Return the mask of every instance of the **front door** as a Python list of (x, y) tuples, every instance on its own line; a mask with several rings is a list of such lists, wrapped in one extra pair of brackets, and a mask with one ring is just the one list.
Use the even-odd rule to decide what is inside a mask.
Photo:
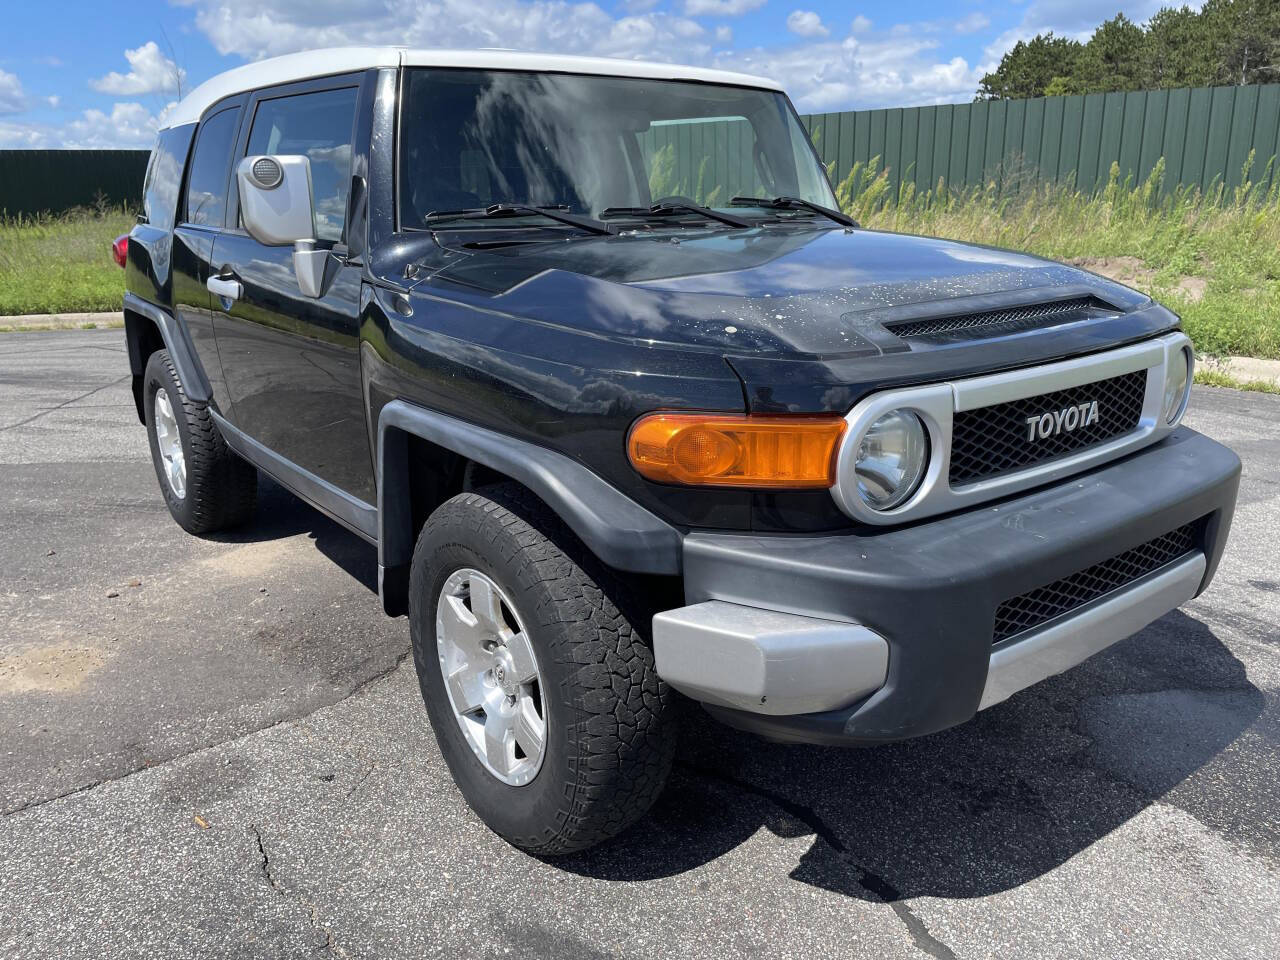
[[(360, 76), (286, 86), (258, 92), (249, 101), (236, 156), (271, 154), (309, 157), (318, 246), (330, 249), (320, 298), (303, 296), (294, 271), (292, 246), (264, 246), (248, 235), (238, 223), (218, 236), (212, 255), (215, 276), (240, 284), (238, 299), (213, 296), (214, 329), (236, 428), (312, 476), (369, 505), (376, 499), (359, 364), (359, 324), (360, 267), (347, 264), (346, 245), (353, 134)], [(233, 175), (232, 198), (237, 199)]]

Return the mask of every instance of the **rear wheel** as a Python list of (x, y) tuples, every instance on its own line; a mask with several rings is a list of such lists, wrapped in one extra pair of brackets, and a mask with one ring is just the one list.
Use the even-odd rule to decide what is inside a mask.
[(516, 484), (504, 484), (453, 497), (430, 516), (418, 539), (411, 572), (410, 614), (414, 656), (424, 700), (440, 749), (464, 797), (485, 823), (514, 845), (541, 856), (588, 848), (621, 832), (647, 811), (665, 784), (676, 745), (667, 687), (656, 674), (651, 648), (624, 611), (633, 609), (621, 586), (540, 503)]
[(220, 434), (206, 405), (188, 399), (167, 350), (151, 354), (144, 375), (144, 408), (151, 452), (160, 488), (173, 518), (189, 533), (203, 534), (239, 525), (252, 517), (256, 500), (257, 470), (230, 450)]

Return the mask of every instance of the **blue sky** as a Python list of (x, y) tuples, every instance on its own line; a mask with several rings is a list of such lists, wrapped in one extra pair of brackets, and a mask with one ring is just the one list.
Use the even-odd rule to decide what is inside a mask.
[(178, 93), (233, 65), (295, 50), (352, 43), (391, 43), (427, 47), (499, 47), (692, 63), (767, 75), (785, 84), (801, 112), (969, 101), (980, 78), (1016, 40), (1047, 30), (1085, 37), (1097, 23), (1120, 10), (1141, 23), (1162, 4), (1145, 0), (1030, 0), (1005, 4), (990, 0), (900, 0), (893, 4), (807, 0), (376, 0), (138, 0), (126, 4), (48, 0), (8, 5), (0, 48), (0, 147), (146, 147)]

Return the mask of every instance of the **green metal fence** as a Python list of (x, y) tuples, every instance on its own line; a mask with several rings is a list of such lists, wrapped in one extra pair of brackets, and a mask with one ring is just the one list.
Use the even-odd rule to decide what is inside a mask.
[(0, 212), (10, 215), (65, 211), (73, 207), (93, 205), (100, 197), (111, 204), (132, 203), (141, 206), (142, 188), (149, 152), (145, 150), (1, 150), (0, 155)]
[(877, 158), (889, 172), (895, 196), (904, 177), (920, 191), (935, 188), (940, 179), (953, 188), (1036, 179), (1060, 183), (1072, 180), (1083, 189), (1094, 189), (1106, 183), (1113, 161), (1119, 165), (1121, 179), (1145, 180), (1161, 156), (1165, 159), (1165, 190), (1191, 184), (1207, 192), (1223, 183), (1228, 190), (1239, 185), (1251, 150), (1255, 157), (1250, 179), (1268, 186), (1277, 172), (1267, 166), (1280, 150), (1280, 84), (1085, 95), (808, 115), (802, 118), (826, 164), (834, 163), (833, 182), (840, 183), (854, 166)]
[(692, 198), (702, 203), (725, 205), (733, 195), (755, 195), (759, 189), (759, 177), (754, 163), (753, 128), (745, 118), (655, 124), (640, 135), (640, 146), (646, 166), (650, 173), (650, 190), (654, 198), (676, 195)]
[[(1001, 187), (1020, 184), (1030, 178), (1094, 189), (1106, 183), (1114, 161), (1123, 179), (1144, 180), (1162, 156), (1165, 161), (1165, 190), (1188, 184), (1209, 192), (1221, 183), (1229, 190), (1239, 185), (1251, 151), (1255, 157), (1250, 179), (1266, 188), (1280, 173), (1270, 165), (1280, 150), (1280, 84), (1102, 94), (820, 114), (802, 117), (838, 184), (857, 163), (869, 164), (875, 157), (888, 172), (895, 196), (904, 178), (921, 191), (935, 188), (940, 180), (953, 189), (995, 182)], [(139, 202), (148, 153), (134, 150), (0, 150), (0, 212), (28, 214), (93, 204), (99, 195), (112, 203)], [(710, 203), (728, 198), (707, 195), (700, 182), (722, 185), (720, 193), (754, 194), (760, 189), (745, 119), (655, 126), (640, 138), (655, 186), (660, 193), (682, 193)]]

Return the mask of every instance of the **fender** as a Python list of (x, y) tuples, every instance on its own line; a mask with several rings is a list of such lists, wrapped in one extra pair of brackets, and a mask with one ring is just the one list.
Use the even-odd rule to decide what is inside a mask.
[(408, 485), (407, 435), (414, 435), (507, 476), (525, 485), (553, 510), (601, 561), (618, 570), (644, 574), (676, 575), (680, 573), (683, 537), (676, 529), (625, 496), (579, 462), (563, 454), (400, 400), (391, 401), (382, 408), (378, 421), (377, 491), (378, 501), (379, 587), (385, 609), (394, 615), (401, 612), (414, 543)]
[[(158, 330), (178, 374), (183, 388), (189, 399), (202, 403), (209, 403), (211, 396), (210, 386), (202, 368), (176, 318), (166, 310), (144, 300), (131, 292), (125, 292), (123, 300), (123, 308), (128, 326), (130, 312), (151, 320)], [(129, 329), (127, 339), (131, 368), (135, 377), (141, 377), (145, 369), (147, 357), (141, 355), (139, 338), (135, 336), (133, 330)], [(139, 396), (134, 398), (139, 404), (140, 420), (142, 416)]]

